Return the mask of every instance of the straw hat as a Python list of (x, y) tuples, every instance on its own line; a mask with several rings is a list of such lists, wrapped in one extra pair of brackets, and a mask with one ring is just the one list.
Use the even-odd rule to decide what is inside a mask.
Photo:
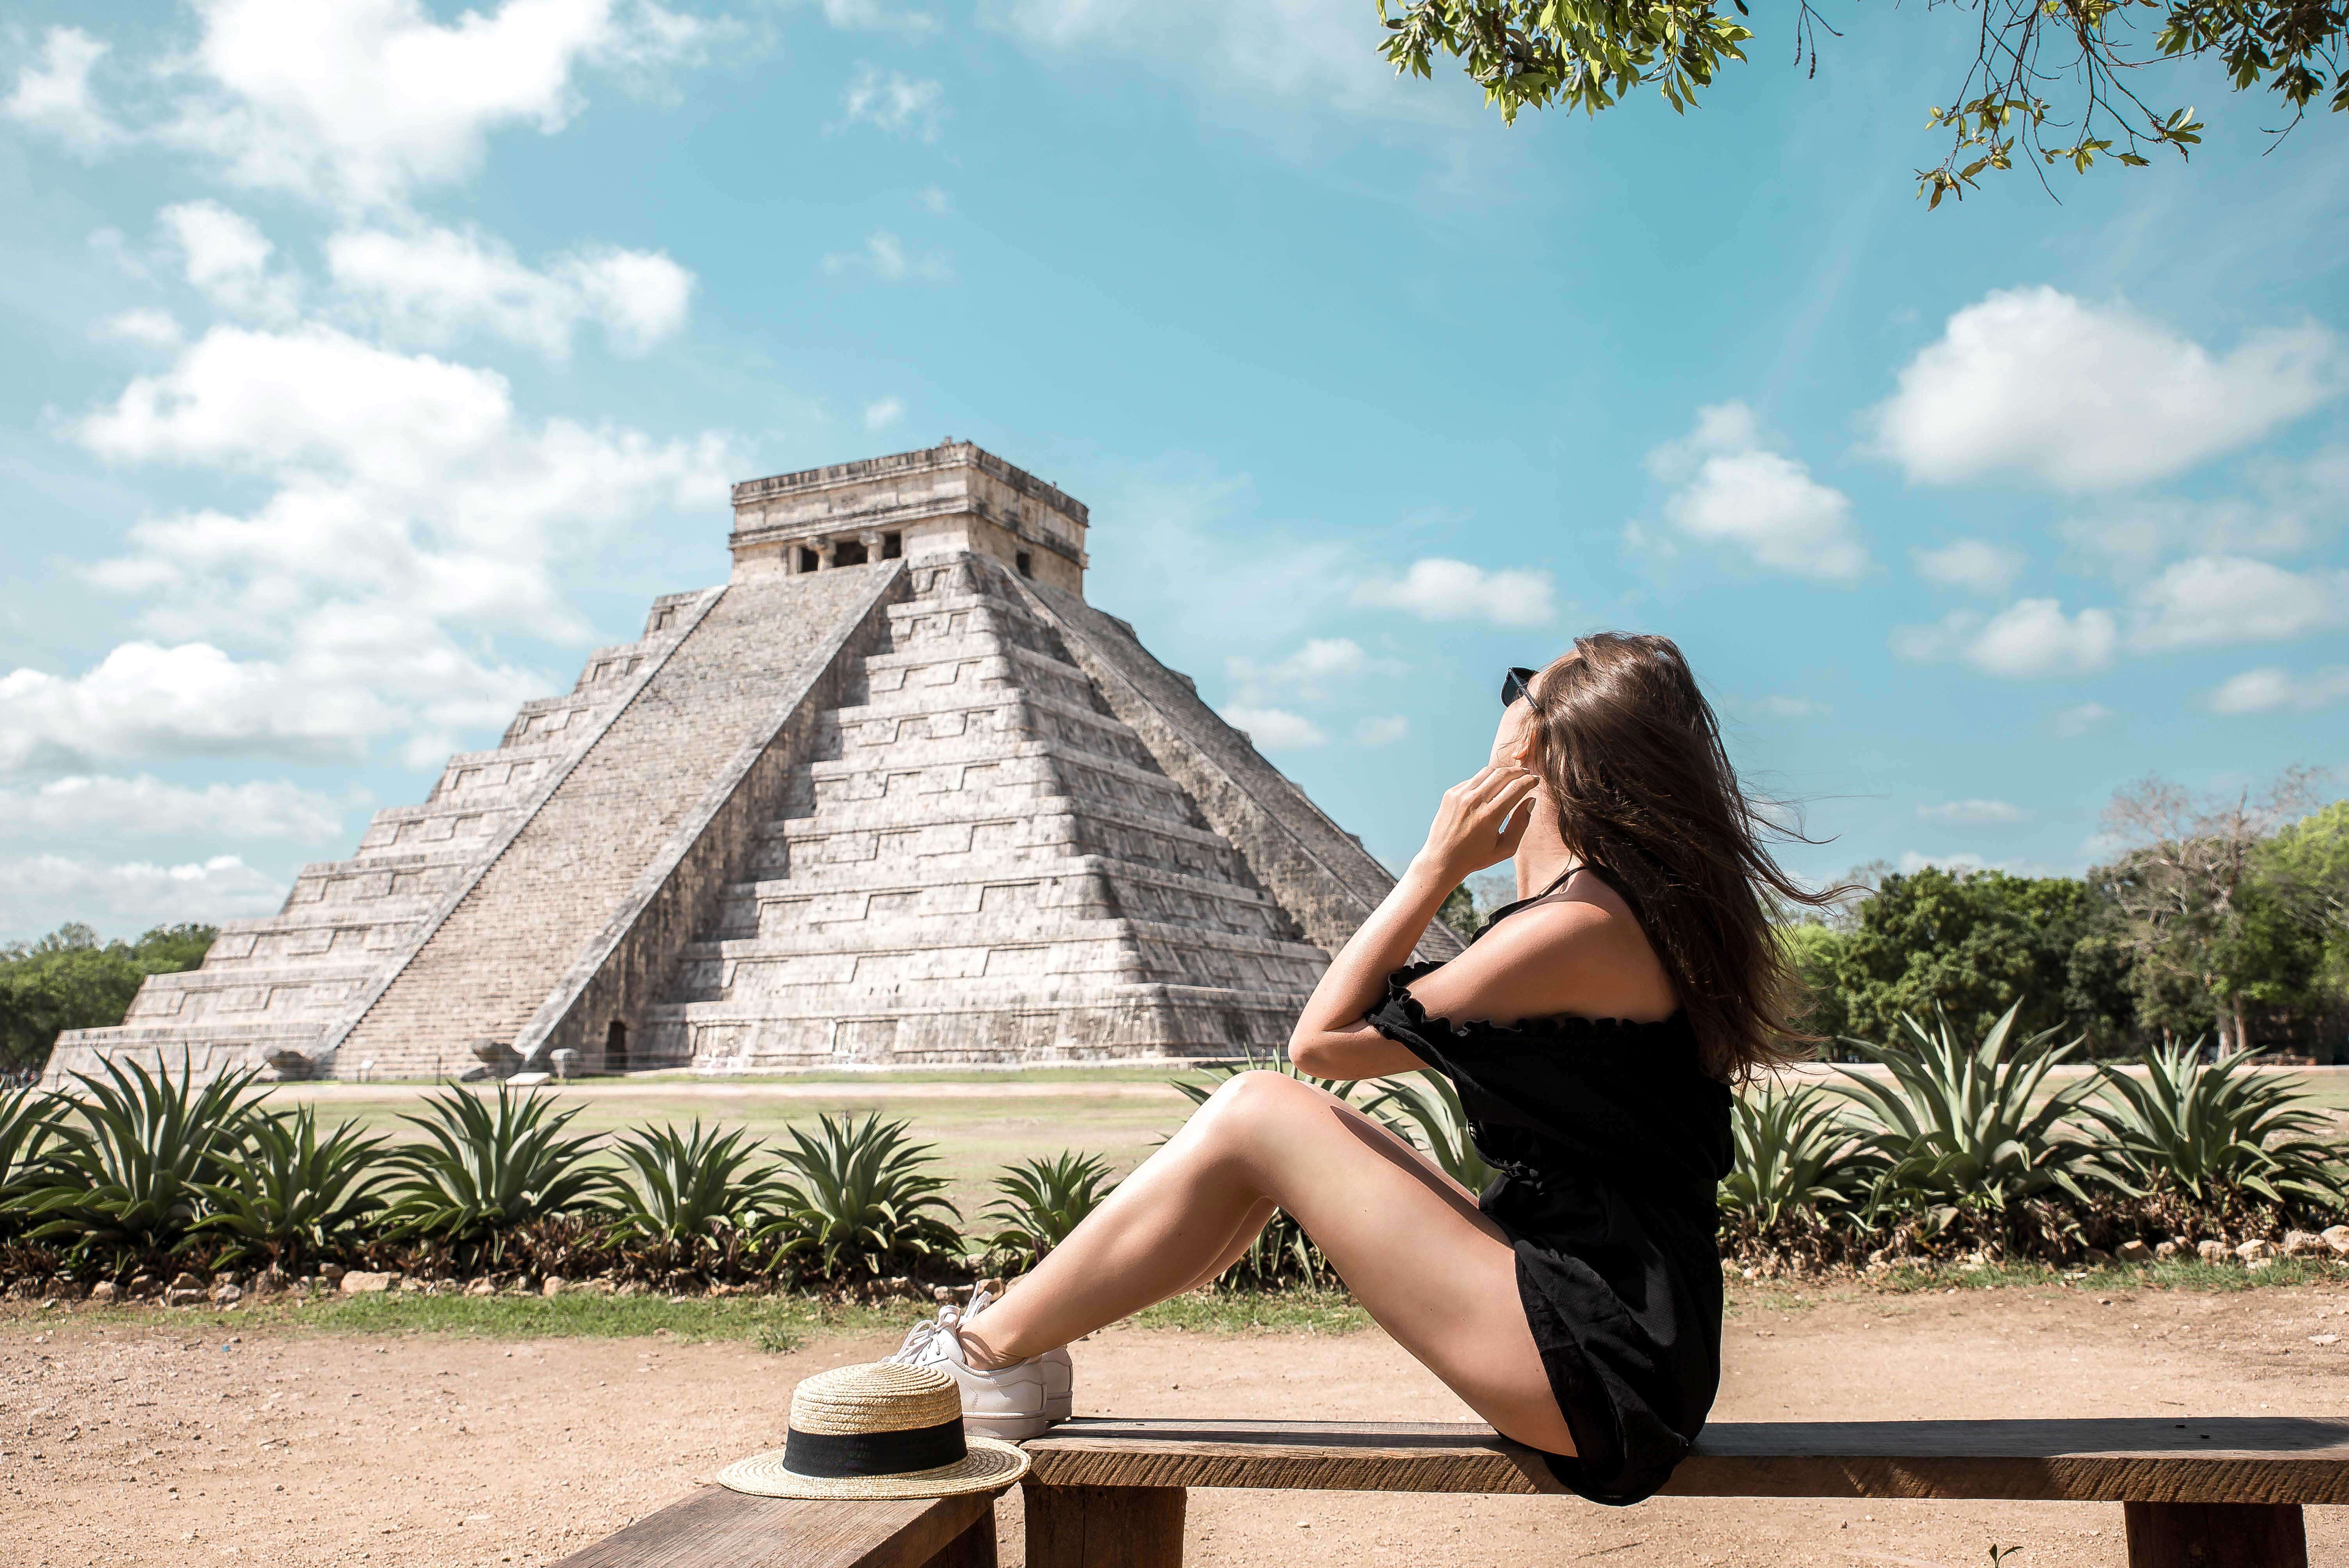
[(804, 1378), (792, 1394), (786, 1448), (734, 1462), (718, 1474), (718, 1482), (736, 1491), (784, 1498), (877, 1500), (940, 1497), (998, 1490), (1018, 1481), (1029, 1468), (1028, 1455), (1009, 1442), (964, 1434), (958, 1386), (938, 1368), (883, 1362), (834, 1368)]

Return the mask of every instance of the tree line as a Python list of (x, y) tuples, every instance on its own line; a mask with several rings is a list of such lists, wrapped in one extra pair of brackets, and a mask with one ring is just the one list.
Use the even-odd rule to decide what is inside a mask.
[(214, 926), (191, 923), (155, 926), (133, 942), (102, 942), (88, 924), (68, 923), (34, 943), (17, 942), (0, 948), (0, 1081), (32, 1079), (43, 1069), (57, 1034), (67, 1029), (119, 1026), (141, 983), (149, 975), (189, 970), (200, 965), (216, 934)]
[(2295, 769), (2262, 790), (2201, 796), (2155, 777), (2118, 792), (2104, 813), (2106, 838), (2118, 852), (2076, 879), (1929, 867), (1907, 873), (1868, 865), (1849, 875), (1853, 894), (1833, 911), (1783, 928), (1809, 996), (1803, 1025), (1824, 1038), (1896, 1039), (1902, 1014), (1929, 1017), (1936, 1002), (1962, 1031), (1979, 1034), (2019, 998), (2021, 1029), (2062, 1028), (2100, 1057), (2207, 1039), (2220, 1051), (2281, 1051), (2324, 1061), (2349, 1057), (2349, 800), (2313, 810), (2318, 775)]

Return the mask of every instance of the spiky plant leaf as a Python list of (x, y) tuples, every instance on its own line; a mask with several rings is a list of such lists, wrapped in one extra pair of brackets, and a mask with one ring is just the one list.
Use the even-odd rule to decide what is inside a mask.
[(2084, 1205), (2092, 1191), (2135, 1191), (2070, 1120), (2098, 1085), (2092, 1075), (2056, 1086), (2051, 1075), (2078, 1047), (2052, 1045), (2056, 1030), (2044, 1031), (2008, 1048), (2020, 999), (1973, 1046), (1963, 1044), (1937, 1006), (1937, 1026), (1930, 1031), (1911, 1015), (1902, 1016), (1906, 1039), (1895, 1047), (1848, 1038), (1845, 1043), (1891, 1076), (1889, 1082), (1838, 1066), (1846, 1081), (1827, 1087), (1857, 1106), (1863, 1147), (1882, 1162), (1873, 1202), (1924, 1210), (1935, 1229), (1945, 1228), (1961, 1209), (2003, 1210), (2054, 1190)]
[(344, 1121), (321, 1139), (313, 1108), (304, 1105), (288, 1113), (257, 1113), (247, 1125), (244, 1144), (230, 1165), (227, 1179), (202, 1187), (212, 1212), (197, 1222), (196, 1229), (218, 1233), (233, 1241), (225, 1261), (264, 1255), (292, 1264), (330, 1253), (359, 1239), (367, 1222), (386, 1204), (380, 1188), (388, 1170), (378, 1157), (383, 1139), (361, 1136), (356, 1123)]
[(981, 1219), (999, 1226), (984, 1243), (1016, 1269), (1031, 1267), (1061, 1242), (1114, 1188), (1110, 1162), (1104, 1156), (1065, 1150), (1052, 1159), (1035, 1157), (1006, 1166), (993, 1181), (999, 1196), (982, 1212)]
[(1361, 1106), (1362, 1112), (1429, 1154), (1447, 1174), (1473, 1191), (1481, 1191), (1495, 1173), (1475, 1145), (1464, 1109), (1454, 1082), (1442, 1074), (1431, 1069), (1378, 1081), (1378, 1091)]
[(426, 1115), (402, 1118), (423, 1132), (423, 1140), (395, 1149), (388, 1158), (398, 1169), (386, 1214), (393, 1237), (425, 1236), (457, 1242), (478, 1242), (527, 1222), (592, 1205), (616, 1185), (610, 1173), (585, 1161), (594, 1135), (563, 1135), (576, 1109), (555, 1113), (553, 1101), (500, 1083), (494, 1101), (456, 1088), (428, 1099)]
[(133, 1060), (109, 1057), (98, 1063), (105, 1078), (74, 1074), (84, 1092), (62, 1096), (53, 1123), (55, 1140), (43, 1162), (47, 1175), (36, 1177), (9, 1204), (34, 1222), (29, 1233), (34, 1240), (64, 1242), (74, 1252), (167, 1253), (184, 1247), (207, 1208), (205, 1185), (225, 1176), (254, 1114), (254, 1071), (222, 1075), (197, 1085), (187, 1064), (176, 1081)]
[(626, 1133), (613, 1148), (626, 1177), (615, 1186), (613, 1203), (623, 1227), (635, 1235), (672, 1248), (716, 1238), (721, 1230), (746, 1231), (754, 1228), (761, 1215), (780, 1209), (783, 1191), (770, 1171), (753, 1171), (749, 1168), (763, 1146), (743, 1130), (705, 1130), (697, 1119), (686, 1132), (671, 1125)]
[(1849, 1123), (1840, 1099), (1818, 1085), (1789, 1088), (1764, 1088), (1739, 1096), (1733, 1103), (1734, 1164), (1718, 1190), (1723, 1211), (1748, 1217), (1764, 1231), (1805, 1210), (1822, 1215), (1849, 1214), (1863, 1203), (1881, 1169), (1881, 1158), (1865, 1146)]
[(827, 1277), (882, 1274), (893, 1266), (961, 1252), (961, 1234), (945, 1216), (959, 1221), (959, 1211), (942, 1195), (947, 1181), (933, 1172), (936, 1162), (930, 1145), (912, 1142), (905, 1121), (883, 1122), (870, 1112), (860, 1120), (821, 1115), (817, 1132), (790, 1128), (792, 1146), (781, 1153), (779, 1211), (761, 1229), (761, 1237), (813, 1259), (818, 1273)]
[(2323, 1139), (2330, 1122), (2292, 1079), (2251, 1069), (2247, 1051), (2204, 1062), (2198, 1045), (2149, 1050), (2137, 1060), (2138, 1073), (2110, 1067), (2100, 1069), (2097, 1097), (2085, 1110), (2111, 1140), (2120, 1163), (2147, 1190), (2168, 1188), (2200, 1201), (2222, 1199), (2233, 1189), (2280, 1205), (2297, 1201), (2329, 1206), (2340, 1204), (2348, 1188), (2336, 1150)]

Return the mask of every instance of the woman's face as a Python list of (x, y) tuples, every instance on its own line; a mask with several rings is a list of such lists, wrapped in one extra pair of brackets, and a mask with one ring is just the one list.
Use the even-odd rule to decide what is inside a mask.
[(1533, 743), (1533, 723), (1531, 704), (1522, 699), (1508, 705), (1503, 713), (1495, 735), (1489, 761), (1492, 766), (1525, 768), (1531, 765)]

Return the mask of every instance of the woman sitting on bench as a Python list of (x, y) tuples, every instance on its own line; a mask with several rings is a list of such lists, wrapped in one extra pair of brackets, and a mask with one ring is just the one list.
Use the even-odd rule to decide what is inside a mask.
[[(1730, 1086), (1798, 1042), (1783, 1012), (1788, 966), (1771, 929), (1770, 901), (1824, 903), (1789, 880), (1759, 841), (1760, 812), (1740, 792), (1711, 710), (1675, 645), (1661, 636), (1596, 634), (1541, 671), (1510, 670), (1490, 765), (1445, 793), (1422, 851), (1322, 976), (1293, 1030), (1289, 1058), (1302, 1073), (1350, 1081), (1433, 1068), (1457, 1084), (1479, 1150), (1499, 1174), (1480, 1198), (1388, 1130), (1319, 1087), (1271, 1071), (1236, 1075), (1033, 1270), (1006, 1290), (917, 1326), (897, 1356), (956, 1377), (972, 1429), (1014, 1440), (1070, 1414), (1069, 1342), (1161, 1300), (1209, 1284), (1242, 1255), (1278, 1207), (1296, 1219), (1375, 1320), (1500, 1433), (1546, 1453), (1561, 1481), (1599, 1502), (1636, 1502), (1661, 1485), (1702, 1424), (1718, 1387), (1722, 1304), (1714, 1192), (1732, 1159)], [(1518, 899), (1487, 919), (1464, 954), (1443, 965), (1408, 963), (1439, 906), (1465, 876), (1514, 856)]]

